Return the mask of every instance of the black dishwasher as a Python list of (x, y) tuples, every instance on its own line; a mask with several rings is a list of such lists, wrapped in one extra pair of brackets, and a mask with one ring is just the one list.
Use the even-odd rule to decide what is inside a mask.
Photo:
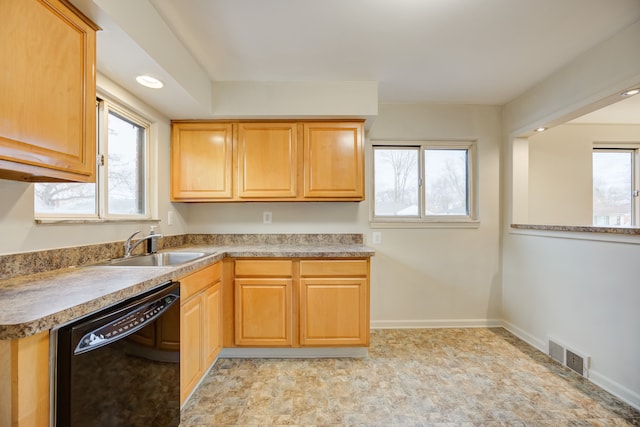
[(91, 426), (99, 427), (178, 426), (180, 417), (179, 312), (179, 283), (168, 282), (152, 290), (77, 320), (54, 331), (57, 336), (55, 383), (55, 414), (56, 426), (62, 427)]

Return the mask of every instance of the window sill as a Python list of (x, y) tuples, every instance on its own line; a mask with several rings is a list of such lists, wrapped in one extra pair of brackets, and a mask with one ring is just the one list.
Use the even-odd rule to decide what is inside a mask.
[(390, 221), (384, 221), (378, 220), (370, 221), (370, 227), (373, 229), (391, 229), (395, 228), (402, 229), (435, 228), (444, 229), (442, 228), (457, 229), (476, 229), (480, 227), (480, 221), (476, 220), (467, 220), (431, 221), (421, 221), (415, 220), (413, 221), (404, 219), (406, 220)]
[(87, 218), (62, 218), (58, 219), (54, 218), (39, 218), (34, 220), (36, 225), (63, 224), (99, 224), (106, 223), (110, 224), (121, 223), (158, 223), (162, 221), (159, 219), (146, 218), (144, 219), (129, 218), (117, 219), (101, 219), (97, 218), (93, 219)]

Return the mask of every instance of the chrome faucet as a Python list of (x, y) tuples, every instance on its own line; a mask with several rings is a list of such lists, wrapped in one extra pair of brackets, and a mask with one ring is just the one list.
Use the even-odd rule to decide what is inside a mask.
[[(163, 237), (163, 234), (157, 234), (152, 232), (148, 235), (139, 239), (139, 240), (132, 244), (133, 237), (140, 233), (140, 229), (127, 238), (124, 244), (124, 257), (126, 258), (131, 256), (131, 252), (138, 246), (143, 242), (147, 241), (154, 242), (153, 239)], [(157, 244), (149, 244), (147, 253), (155, 253), (157, 250)]]

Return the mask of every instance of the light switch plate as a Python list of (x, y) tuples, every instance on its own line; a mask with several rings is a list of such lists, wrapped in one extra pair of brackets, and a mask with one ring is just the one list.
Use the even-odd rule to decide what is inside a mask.
[(372, 232), (372, 243), (375, 244), (382, 244), (382, 233), (380, 232)]
[(271, 224), (272, 222), (272, 212), (268, 212), (266, 211), (264, 212), (263, 213), (263, 224)]

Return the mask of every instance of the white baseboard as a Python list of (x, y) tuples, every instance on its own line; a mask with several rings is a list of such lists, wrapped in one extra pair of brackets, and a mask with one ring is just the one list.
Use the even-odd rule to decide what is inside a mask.
[(437, 320), (372, 320), (370, 325), (371, 329), (415, 329), (438, 328), (471, 328), (494, 327), (503, 327), (503, 322), (499, 319), (439, 319)]
[(530, 334), (522, 329), (506, 321), (502, 321), (502, 325), (505, 329), (532, 346), (547, 355), (548, 347), (547, 343)]
[[(590, 368), (588, 380), (605, 390), (636, 409), (640, 411), (640, 395), (633, 391), (614, 381)], [(548, 354), (547, 343), (530, 334), (518, 327), (508, 322), (503, 321), (503, 327), (514, 335), (526, 342), (543, 353)]]
[(640, 394), (637, 393), (610, 379), (591, 369), (589, 372), (589, 380), (603, 389), (614, 395), (640, 411)]

